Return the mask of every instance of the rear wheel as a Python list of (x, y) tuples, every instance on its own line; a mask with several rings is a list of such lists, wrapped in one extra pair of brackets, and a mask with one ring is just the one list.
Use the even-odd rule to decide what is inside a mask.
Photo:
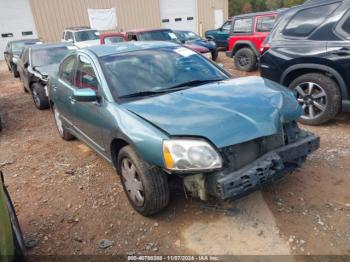
[(42, 85), (35, 83), (32, 87), (32, 95), (35, 106), (40, 110), (46, 109), (49, 108), (49, 103), (48, 98), (46, 95), (46, 93), (44, 88)]
[(341, 97), (339, 88), (337, 84), (334, 80), (329, 77), (319, 73), (309, 73), (301, 76), (297, 78), (291, 83), (289, 87), (295, 91), (297, 96), (297, 100), (304, 110), (304, 114), (299, 121), (304, 124), (311, 125), (319, 125), (324, 123), (332, 119), (336, 116), (340, 109), (341, 101)]
[(257, 69), (257, 58), (255, 54), (251, 48), (246, 48), (248, 47), (238, 50), (235, 54), (234, 61), (235, 67), (239, 70), (249, 72)]
[(54, 105), (52, 108), (56, 125), (58, 131), (61, 138), (64, 140), (68, 141), (74, 139), (74, 136), (68, 132), (64, 126), (64, 125), (62, 121), (60, 113), (56, 108)]
[(125, 146), (120, 152), (118, 156), (117, 167), (118, 172), (120, 175), (122, 184), (125, 192), (126, 192), (129, 202), (136, 211), (145, 216), (149, 216), (154, 214), (166, 207), (169, 201), (169, 191), (167, 177), (159, 168), (150, 166), (149, 164), (142, 160), (130, 146)]

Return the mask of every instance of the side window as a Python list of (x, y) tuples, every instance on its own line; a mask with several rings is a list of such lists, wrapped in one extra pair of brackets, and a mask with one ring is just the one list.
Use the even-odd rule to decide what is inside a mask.
[(75, 61), (75, 55), (72, 55), (67, 58), (61, 63), (60, 68), (59, 74), (60, 78), (64, 80), (70, 84), (73, 85), (73, 80)]
[(325, 20), (339, 5), (339, 3), (334, 3), (332, 4), (324, 5), (310, 8), (302, 10), (295, 14), (293, 18), (289, 22), (285, 28), (283, 32), (284, 36), (298, 37), (306, 37), (310, 35), (314, 30), (322, 24)]
[(137, 41), (137, 38), (135, 34), (128, 34), (128, 41)]
[(350, 39), (350, 11), (348, 11), (345, 15), (340, 21), (336, 28), (337, 32), (343, 36), (344, 37), (348, 39)]
[(231, 26), (231, 22), (229, 21), (228, 21), (224, 23), (222, 27), (222, 31), (229, 31)]
[(239, 34), (243, 34), (250, 33), (252, 32), (253, 20), (252, 18), (243, 18), (241, 19), (236, 19), (234, 22), (233, 29), (233, 33)]
[(66, 41), (73, 40), (74, 40), (73, 37), (73, 33), (68, 31), (67, 31), (65, 35), (65, 39)]
[(257, 19), (256, 30), (258, 32), (270, 32), (272, 29), (274, 25), (276, 18), (275, 16), (268, 16), (264, 17), (260, 17)]
[(75, 87), (80, 88), (90, 88), (96, 91), (98, 90), (99, 85), (97, 77), (94, 69), (90, 61), (83, 56), (79, 56), (76, 73), (75, 75), (75, 79), (74, 83)]

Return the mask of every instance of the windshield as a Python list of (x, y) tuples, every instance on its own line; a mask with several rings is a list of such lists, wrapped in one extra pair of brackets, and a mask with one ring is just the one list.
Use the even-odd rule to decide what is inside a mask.
[(154, 31), (144, 32), (139, 34), (139, 40), (142, 41), (168, 41), (177, 43), (181, 43), (174, 32), (170, 30), (160, 30), (158, 31)]
[(201, 39), (196, 33), (189, 31), (182, 31), (178, 33), (180, 39), (184, 41), (188, 41)]
[(44, 49), (42, 49), (32, 50), (32, 65), (33, 67), (37, 67), (60, 63), (61, 61), (64, 57), (69, 51), (68, 47), (64, 46), (62, 47), (52, 47)]
[(206, 82), (223, 80), (229, 78), (227, 74), (208, 61), (200, 55), (193, 51), (184, 47), (163, 47), (163, 48), (143, 50), (119, 54), (105, 56), (100, 59), (107, 80), (112, 93), (115, 99), (138, 93), (164, 92), (173, 88), (185, 88)]
[(11, 44), (11, 49), (14, 54), (18, 54), (21, 53), (21, 52), (23, 48), (24, 47), (28, 45), (32, 45), (36, 44), (39, 40), (34, 40), (30, 41), (25, 41), (19, 42), (15, 42)]
[(79, 42), (92, 40), (96, 40), (100, 39), (100, 33), (96, 30), (85, 30), (87, 31), (83, 31), (75, 32), (75, 38), (76, 42)]
[(109, 36), (104, 38), (105, 44), (111, 44), (116, 43), (123, 42), (126, 40), (121, 36)]

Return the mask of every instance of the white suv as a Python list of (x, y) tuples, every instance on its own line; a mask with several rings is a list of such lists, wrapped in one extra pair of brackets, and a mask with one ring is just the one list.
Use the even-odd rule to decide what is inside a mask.
[(92, 29), (89, 27), (72, 27), (64, 30), (62, 37), (62, 42), (71, 42), (75, 44), (78, 48), (81, 48), (89, 46), (98, 45), (100, 44), (100, 33), (96, 30)]

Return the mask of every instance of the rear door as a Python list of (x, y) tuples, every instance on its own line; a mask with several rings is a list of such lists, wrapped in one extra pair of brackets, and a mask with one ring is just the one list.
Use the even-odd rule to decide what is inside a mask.
[(255, 18), (255, 22), (254, 33), (251, 39), (252, 42), (258, 51), (260, 51), (260, 48), (264, 41), (267, 36), (272, 29), (274, 25), (277, 16), (276, 14), (272, 14), (270, 15), (258, 16)]
[(231, 21), (226, 21), (216, 32), (215, 38), (215, 42), (221, 47), (227, 47), (227, 43), (230, 31), (231, 25)]

